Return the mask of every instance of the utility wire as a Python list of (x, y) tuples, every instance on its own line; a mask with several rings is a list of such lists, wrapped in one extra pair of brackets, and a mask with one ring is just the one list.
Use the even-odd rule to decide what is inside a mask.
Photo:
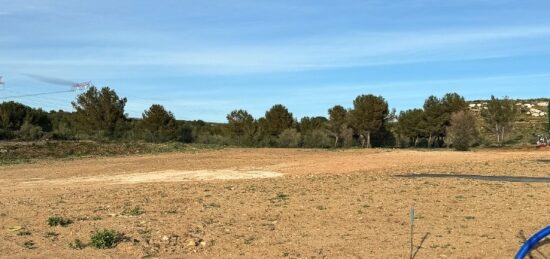
[(35, 96), (49, 95), (54, 94), (65, 93), (74, 92), (74, 90), (67, 90), (63, 91), (48, 92), (31, 94), (20, 95), (8, 96), (4, 97), (0, 97), (0, 100), (2, 100), (14, 98), (30, 97)]

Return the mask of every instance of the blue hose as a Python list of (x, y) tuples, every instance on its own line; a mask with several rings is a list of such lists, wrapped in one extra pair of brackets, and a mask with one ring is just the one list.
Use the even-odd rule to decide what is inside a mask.
[(548, 226), (538, 232), (526, 241), (523, 246), (522, 246), (518, 252), (515, 257), (515, 259), (522, 259), (526, 256), (527, 256), (531, 249), (536, 246), (536, 244), (547, 236), (550, 235), (550, 226)]

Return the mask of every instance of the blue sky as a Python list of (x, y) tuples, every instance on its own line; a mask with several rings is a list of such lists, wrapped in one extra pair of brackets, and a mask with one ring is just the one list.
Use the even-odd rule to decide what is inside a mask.
[[(229, 111), (243, 107), (259, 118), (274, 104), (283, 103), (296, 117), (326, 115), (327, 109), (336, 104), (350, 107), (356, 95), (369, 93), (385, 96), (391, 107), (400, 110), (422, 106), (424, 99), (431, 94), (441, 95), (447, 92), (457, 92), (469, 99), (487, 98), (491, 95), (519, 98), (549, 97), (550, 91), (550, 1), (512, 0), (462, 0), (450, 1), (428, 0), (342, 0), (338, 1), (262, 0), (191, 1), (181, 0), (150, 1), (140, 0), (95, 1), (61, 0), (0, 0), (0, 73), (6, 84), (0, 92), (0, 97), (69, 90), (69, 86), (49, 84), (28, 75), (37, 75), (79, 82), (91, 80), (97, 86), (109, 86), (128, 98), (127, 113), (135, 118), (153, 103), (160, 103), (173, 112), (178, 119), (199, 119), (222, 122)], [(78, 93), (70, 92), (13, 99), (35, 107), (72, 110), (70, 103)]]

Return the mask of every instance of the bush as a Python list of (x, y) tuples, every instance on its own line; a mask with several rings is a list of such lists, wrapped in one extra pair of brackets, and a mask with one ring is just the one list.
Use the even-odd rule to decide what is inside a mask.
[(69, 247), (76, 250), (80, 250), (85, 248), (87, 246), (79, 239), (75, 239), (74, 241), (69, 244)]
[(25, 141), (31, 141), (41, 139), (44, 134), (41, 127), (39, 126), (34, 125), (27, 121), (25, 121), (25, 122), (21, 127), (17, 133), (18, 138)]
[(313, 131), (309, 133), (304, 136), (303, 143), (304, 147), (317, 148), (327, 148), (332, 146), (332, 141), (324, 130), (314, 130)]
[(48, 225), (53, 227), (54, 226), (66, 226), (72, 223), (73, 221), (69, 219), (61, 217), (62, 216), (52, 216), (48, 218)]
[(27, 240), (29, 241), (25, 241), (23, 245), (26, 249), (34, 249), (36, 248), (35, 243), (31, 240)]
[(213, 135), (206, 133), (203, 134), (200, 134), (197, 138), (196, 144), (197, 143), (206, 144), (225, 145), (229, 145), (231, 140), (226, 137), (221, 135)]
[(300, 146), (301, 138), (301, 134), (295, 129), (286, 129), (279, 135), (278, 142), (278, 146), (281, 147), (291, 148), (298, 147)]
[(116, 247), (117, 244), (122, 241), (122, 239), (123, 235), (118, 232), (114, 230), (111, 230), (106, 229), (102, 230), (97, 230), (91, 234), (91, 241), (90, 245), (95, 248), (100, 249), (107, 249)]
[(133, 208), (128, 208), (124, 210), (121, 214), (121, 215), (126, 216), (138, 216), (146, 212), (141, 208), (139, 207), (135, 207)]
[(447, 130), (449, 136), (451, 140), (452, 146), (455, 150), (462, 151), (467, 151), (472, 145), (476, 140), (478, 136), (478, 131), (476, 125), (476, 119), (474, 115), (469, 112), (465, 111), (460, 111), (462, 112), (453, 113), (451, 117), (451, 126)]
[(14, 136), (13, 132), (7, 129), (0, 129), (0, 140), (8, 140), (13, 138)]

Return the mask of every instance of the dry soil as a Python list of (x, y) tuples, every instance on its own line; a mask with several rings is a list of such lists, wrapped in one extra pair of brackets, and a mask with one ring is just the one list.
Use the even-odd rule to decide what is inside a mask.
[[(414, 250), (415, 258), (511, 258), (523, 242), (523, 238), (550, 224), (550, 185), (546, 183), (516, 183), (447, 178), (403, 178), (396, 175), (422, 173), (550, 177), (550, 152), (545, 150), (486, 150), (471, 152), (392, 150), (303, 150), (281, 149), (225, 149), (217, 150), (123, 157), (49, 161), (0, 167), (0, 257), (15, 258), (195, 258), (408, 258), (410, 246), (410, 208), (415, 207)], [(68, 245), (76, 239), (89, 243), (91, 231), (106, 228), (124, 233), (125, 239), (115, 248), (102, 250), (89, 247), (77, 251)], [(72, 219), (73, 223), (65, 227), (49, 227), (46, 220), (54, 214)], [(536, 257), (550, 256), (550, 244), (532, 253)], [(144, 213), (130, 216), (123, 212), (135, 208)]]

